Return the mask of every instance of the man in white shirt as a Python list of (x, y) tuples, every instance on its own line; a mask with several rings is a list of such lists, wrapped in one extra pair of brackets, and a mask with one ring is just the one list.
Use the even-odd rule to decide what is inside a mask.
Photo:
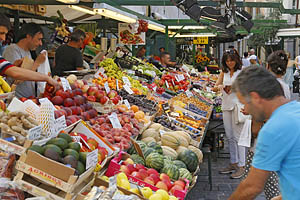
[(242, 60), (243, 67), (249, 67), (251, 63), (250, 62), (248, 56), (248, 52), (244, 52), (244, 56)]
[(299, 70), (300, 70), (300, 55), (295, 58), (296, 69)]

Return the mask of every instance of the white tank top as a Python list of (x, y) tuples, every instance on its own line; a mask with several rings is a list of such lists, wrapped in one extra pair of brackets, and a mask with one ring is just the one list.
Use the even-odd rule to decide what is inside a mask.
[[(222, 91), (222, 110), (225, 111), (229, 111), (233, 110), (235, 105), (238, 103), (238, 99), (235, 93), (231, 93), (228, 95), (223, 89)], [(242, 70), (238, 70), (232, 75), (234, 76), (230, 77), (230, 72), (224, 73), (223, 84), (224, 88), (226, 86), (232, 86), (233, 82), (234, 82), (238, 75), (241, 71)]]

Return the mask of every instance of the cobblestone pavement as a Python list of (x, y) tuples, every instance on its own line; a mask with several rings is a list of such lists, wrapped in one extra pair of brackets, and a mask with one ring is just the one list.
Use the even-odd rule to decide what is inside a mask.
[[(201, 166), (200, 173), (199, 173), (197, 182), (193, 189), (190, 191), (185, 199), (188, 200), (226, 200), (232, 193), (236, 188), (240, 182), (240, 179), (230, 179), (230, 175), (222, 175), (218, 173), (219, 168), (227, 165), (229, 161), (229, 159), (225, 158), (218, 158), (216, 162), (212, 161), (212, 180), (213, 184), (212, 191), (210, 191), (210, 187), (207, 174), (208, 174), (207, 165), (207, 159), (205, 159)], [(257, 200), (265, 200), (264, 195), (262, 194), (255, 199)]]

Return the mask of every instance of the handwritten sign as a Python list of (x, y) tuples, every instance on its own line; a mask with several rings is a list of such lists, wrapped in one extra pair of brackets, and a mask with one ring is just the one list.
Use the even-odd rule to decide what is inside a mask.
[(186, 91), (186, 94), (188, 98), (192, 97), (193, 95), (194, 94), (190, 91)]
[(101, 77), (99, 76), (101, 75), (99, 74), (104, 75), (105, 71), (106, 70), (102, 67), (95, 73), (94, 77), (97, 78)]
[(86, 157), (86, 169), (88, 169), (92, 167), (96, 166), (96, 165), (98, 162), (98, 149), (96, 149), (93, 151), (88, 153)]
[(60, 117), (55, 120), (56, 133), (58, 134), (67, 127), (66, 122), (65, 116), (64, 115)]
[(131, 107), (127, 99), (126, 99), (124, 100), (123, 101), (125, 105), (126, 105), (129, 110)]
[(64, 91), (71, 90), (70, 84), (69, 83), (66, 79), (61, 77), (61, 79), (60, 77), (61, 83), (63, 87)]
[(28, 133), (27, 138), (30, 140), (35, 140), (40, 138), (42, 130), (42, 126), (40, 125), (38, 126), (37, 126), (28, 130)]
[(119, 87), (118, 82), (120, 80), (116, 79), (116, 90), (119, 91)]
[(126, 85), (123, 86), (123, 87), (127, 93), (131, 94), (135, 93), (131, 90), (130, 86)]
[(127, 86), (131, 87), (131, 84), (128, 78), (128, 77), (123, 76), (122, 79), (124, 83), (124, 85), (129, 85)]
[(108, 83), (107, 81), (104, 85), (105, 90), (107, 94), (110, 92), (110, 88), (108, 84)]
[(112, 114), (108, 116), (109, 119), (114, 129), (115, 128), (122, 128), (122, 127), (118, 118), (117, 114), (116, 113), (112, 113)]

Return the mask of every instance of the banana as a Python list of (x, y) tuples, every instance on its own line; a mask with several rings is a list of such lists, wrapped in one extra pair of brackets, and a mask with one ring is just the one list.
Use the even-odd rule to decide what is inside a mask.
[(0, 86), (0, 94), (4, 94), (4, 92)]
[(1, 77), (0, 78), (0, 83), (2, 83), (1, 87), (2, 87), (3, 92), (6, 93), (11, 92), (11, 88), (7, 82)]

